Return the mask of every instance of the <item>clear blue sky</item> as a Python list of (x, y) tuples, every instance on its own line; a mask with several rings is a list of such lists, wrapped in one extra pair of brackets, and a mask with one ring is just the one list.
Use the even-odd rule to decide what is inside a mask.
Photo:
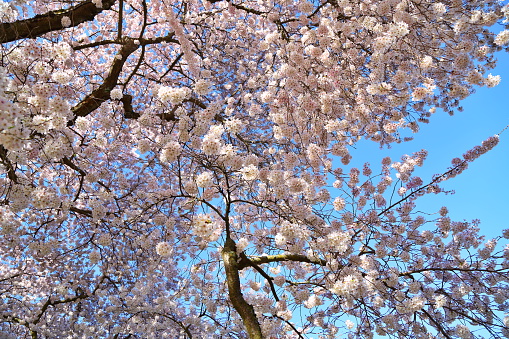
[[(364, 143), (354, 154), (354, 160), (370, 161), (375, 171), (383, 156), (390, 155), (395, 162), (404, 154), (410, 154), (424, 148), (430, 152), (423, 167), (415, 172), (427, 183), (433, 174), (444, 172), (450, 166), (452, 158), (459, 157), (473, 146), (478, 145), (488, 137), (498, 133), (509, 124), (509, 55), (502, 53), (497, 55), (500, 64), (491, 73), (502, 77), (501, 83), (495, 88), (478, 88), (475, 94), (463, 101), (464, 111), (451, 116), (439, 110), (432, 116), (429, 124), (421, 126), (420, 132), (414, 135), (413, 141), (396, 145), (390, 150), (379, 150), (375, 143)], [(442, 205), (449, 208), (451, 218), (456, 221), (481, 219), (481, 233), (490, 238), (501, 234), (501, 230), (509, 227), (509, 219), (507, 215), (509, 211), (509, 129), (500, 135), (500, 143), (491, 151), (469, 164), (469, 168), (460, 175), (442, 184), (446, 189), (453, 189), (456, 193), (452, 195), (431, 195), (420, 198), (417, 202), (418, 209), (428, 213), (436, 212)], [(363, 154), (371, 154), (367, 159)]]

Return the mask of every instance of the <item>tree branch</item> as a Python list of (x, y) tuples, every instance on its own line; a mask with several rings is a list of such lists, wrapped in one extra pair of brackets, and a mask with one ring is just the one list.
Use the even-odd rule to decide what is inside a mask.
[[(117, 54), (111, 68), (110, 72), (101, 85), (90, 94), (84, 98), (81, 102), (72, 108), (75, 117), (81, 116), (83, 117), (89, 114), (99, 107), (102, 103), (110, 98), (110, 92), (116, 85), (123, 66), (127, 59), (138, 47), (132, 39), (125, 39), (125, 43)], [(74, 119), (67, 124), (72, 126), (74, 123)]]
[(437, 330), (446, 338), (451, 339), (451, 337), (440, 323), (433, 317), (424, 309), (422, 309), (422, 311), (426, 316), (434, 325)]
[(101, 8), (97, 8), (95, 4), (91, 1), (87, 1), (63, 10), (51, 11), (28, 19), (16, 21), (11, 23), (2, 23), (0, 26), (0, 43), (5, 43), (27, 38), (34, 38), (49, 32), (61, 30), (65, 28), (62, 24), (62, 18), (67, 17), (71, 20), (71, 26), (76, 26), (84, 22), (93, 20), (95, 16), (105, 10), (110, 9), (116, 0), (103, 0)]
[(88, 210), (86, 210), (71, 206), (69, 209), (72, 212), (80, 214), (88, 217), (92, 217), (92, 211)]
[(126, 94), (124, 94), (121, 100), (123, 104), (124, 108), (124, 117), (127, 119), (136, 119), (140, 117), (140, 114), (134, 111), (132, 104), (132, 99), (133, 99), (132, 95)]
[(410, 193), (388, 207), (378, 213), (378, 217), (389, 211), (394, 207), (399, 204), (418, 194), (422, 191), (434, 185), (439, 182), (447, 180), (449, 175), (457, 171), (462, 168), (461, 167), (465, 166), (466, 161), (464, 160), (459, 164), (448, 170), (444, 173), (433, 178), (430, 183), (415, 190)]
[[(173, 32), (165, 36), (152, 39), (140, 39), (136, 44), (134, 38), (122, 38), (123, 45), (117, 54), (114, 60), (109, 73), (102, 84), (90, 94), (84, 98), (81, 102), (72, 108), (75, 117), (68, 122), (69, 127), (73, 125), (77, 116), (86, 116), (99, 107), (102, 103), (110, 98), (110, 92), (117, 84), (118, 78), (127, 59), (133, 52), (137, 50), (140, 45), (144, 46), (152, 43), (169, 42), (178, 43), (178, 40), (174, 39), (174, 34)], [(127, 102), (130, 100), (126, 97)]]
[(326, 266), (327, 263), (326, 260), (315, 258), (310, 258), (304, 255), (296, 254), (280, 254), (278, 255), (272, 255), (244, 258), (246, 259), (242, 258), (238, 265), (239, 269), (242, 269), (248, 267), (252, 267), (254, 265), (258, 265), (273, 262), (291, 261), (298, 262), (304, 262), (311, 263), (323, 266)]
[(13, 182), (16, 184), (18, 183), (18, 178), (14, 168), (7, 155), (7, 150), (2, 146), (4, 145), (0, 145), (0, 163), (2, 163), (5, 167), (7, 171), (8, 178)]
[[(266, 279), (269, 284), (275, 300), (279, 302), (279, 298), (278, 296), (273, 281), (272, 283), (273, 278), (271, 277), (257, 265), (250, 262), (252, 267), (257, 271)], [(245, 260), (249, 261), (249, 260), (243, 252), (240, 253), (241, 261), (241, 262)]]

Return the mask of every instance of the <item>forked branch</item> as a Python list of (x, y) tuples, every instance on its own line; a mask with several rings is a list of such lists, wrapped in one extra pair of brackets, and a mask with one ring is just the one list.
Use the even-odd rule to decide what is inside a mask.
[(272, 255), (252, 257), (247, 257), (243, 258), (238, 265), (239, 269), (241, 269), (255, 265), (257, 265), (274, 262), (282, 262), (287, 261), (302, 262), (316, 264), (322, 266), (326, 266), (327, 262), (325, 260), (317, 258), (310, 258), (304, 255), (298, 254), (279, 254), (277, 255)]

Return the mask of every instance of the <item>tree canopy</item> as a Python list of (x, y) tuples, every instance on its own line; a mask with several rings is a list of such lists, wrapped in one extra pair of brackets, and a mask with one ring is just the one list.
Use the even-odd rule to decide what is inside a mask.
[(496, 135), (451, 161), (451, 168), (431, 178), (420, 178), (414, 172), (428, 157), (425, 149), (398, 159), (384, 158), (381, 164), (353, 167), (351, 149), (364, 140), (386, 147), (409, 140), (437, 112), (453, 114), (477, 86), (495, 87), (501, 78), (488, 72), (495, 67), (494, 52), (504, 49), (509, 40), (509, 30), (503, 30), (509, 7), (496, 0), (178, 0), (97, 0), (89, 1), (16, 0), (0, 3), (0, 336), (4, 338), (250, 338), (454, 338), (509, 337), (509, 246), (497, 242), (509, 238), (509, 230), (501, 230), (499, 237), (488, 241), (480, 235), (478, 223), (451, 220), (446, 207), (425, 213), (416, 208), (419, 196), (444, 193), (440, 183), (461, 173), (473, 161), (499, 143)]

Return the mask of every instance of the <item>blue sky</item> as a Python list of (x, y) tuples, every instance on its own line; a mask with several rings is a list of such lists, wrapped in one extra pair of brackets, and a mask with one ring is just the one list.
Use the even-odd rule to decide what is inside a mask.
[[(451, 116), (442, 111), (437, 111), (431, 118), (429, 124), (421, 126), (420, 132), (414, 135), (413, 141), (393, 146), (391, 150), (379, 150), (375, 142), (363, 143), (353, 154), (354, 160), (369, 161), (375, 170), (384, 156), (390, 155), (393, 161), (398, 161), (402, 154), (411, 154), (424, 148), (430, 152), (423, 167), (416, 170), (416, 174), (421, 176), (426, 184), (433, 174), (442, 173), (449, 167), (453, 158), (461, 155), (490, 136), (497, 134), (509, 124), (509, 54), (499, 53), (497, 57), (499, 62), (497, 68), (490, 73), (503, 77), (501, 83), (493, 88), (478, 88), (475, 94), (464, 100), (462, 104), (464, 111)], [(469, 168), (460, 175), (441, 184), (447, 190), (455, 190), (455, 194), (449, 195), (442, 194), (425, 196), (417, 200), (417, 206), (419, 210), (430, 213), (436, 212), (442, 205), (449, 208), (451, 218), (456, 221), (481, 219), (481, 233), (490, 238), (501, 234), (501, 230), (509, 227), (509, 219), (506, 214), (509, 210), (509, 128), (499, 136), (501, 141), (494, 149), (469, 164)], [(363, 154), (371, 154), (367, 159)]]

